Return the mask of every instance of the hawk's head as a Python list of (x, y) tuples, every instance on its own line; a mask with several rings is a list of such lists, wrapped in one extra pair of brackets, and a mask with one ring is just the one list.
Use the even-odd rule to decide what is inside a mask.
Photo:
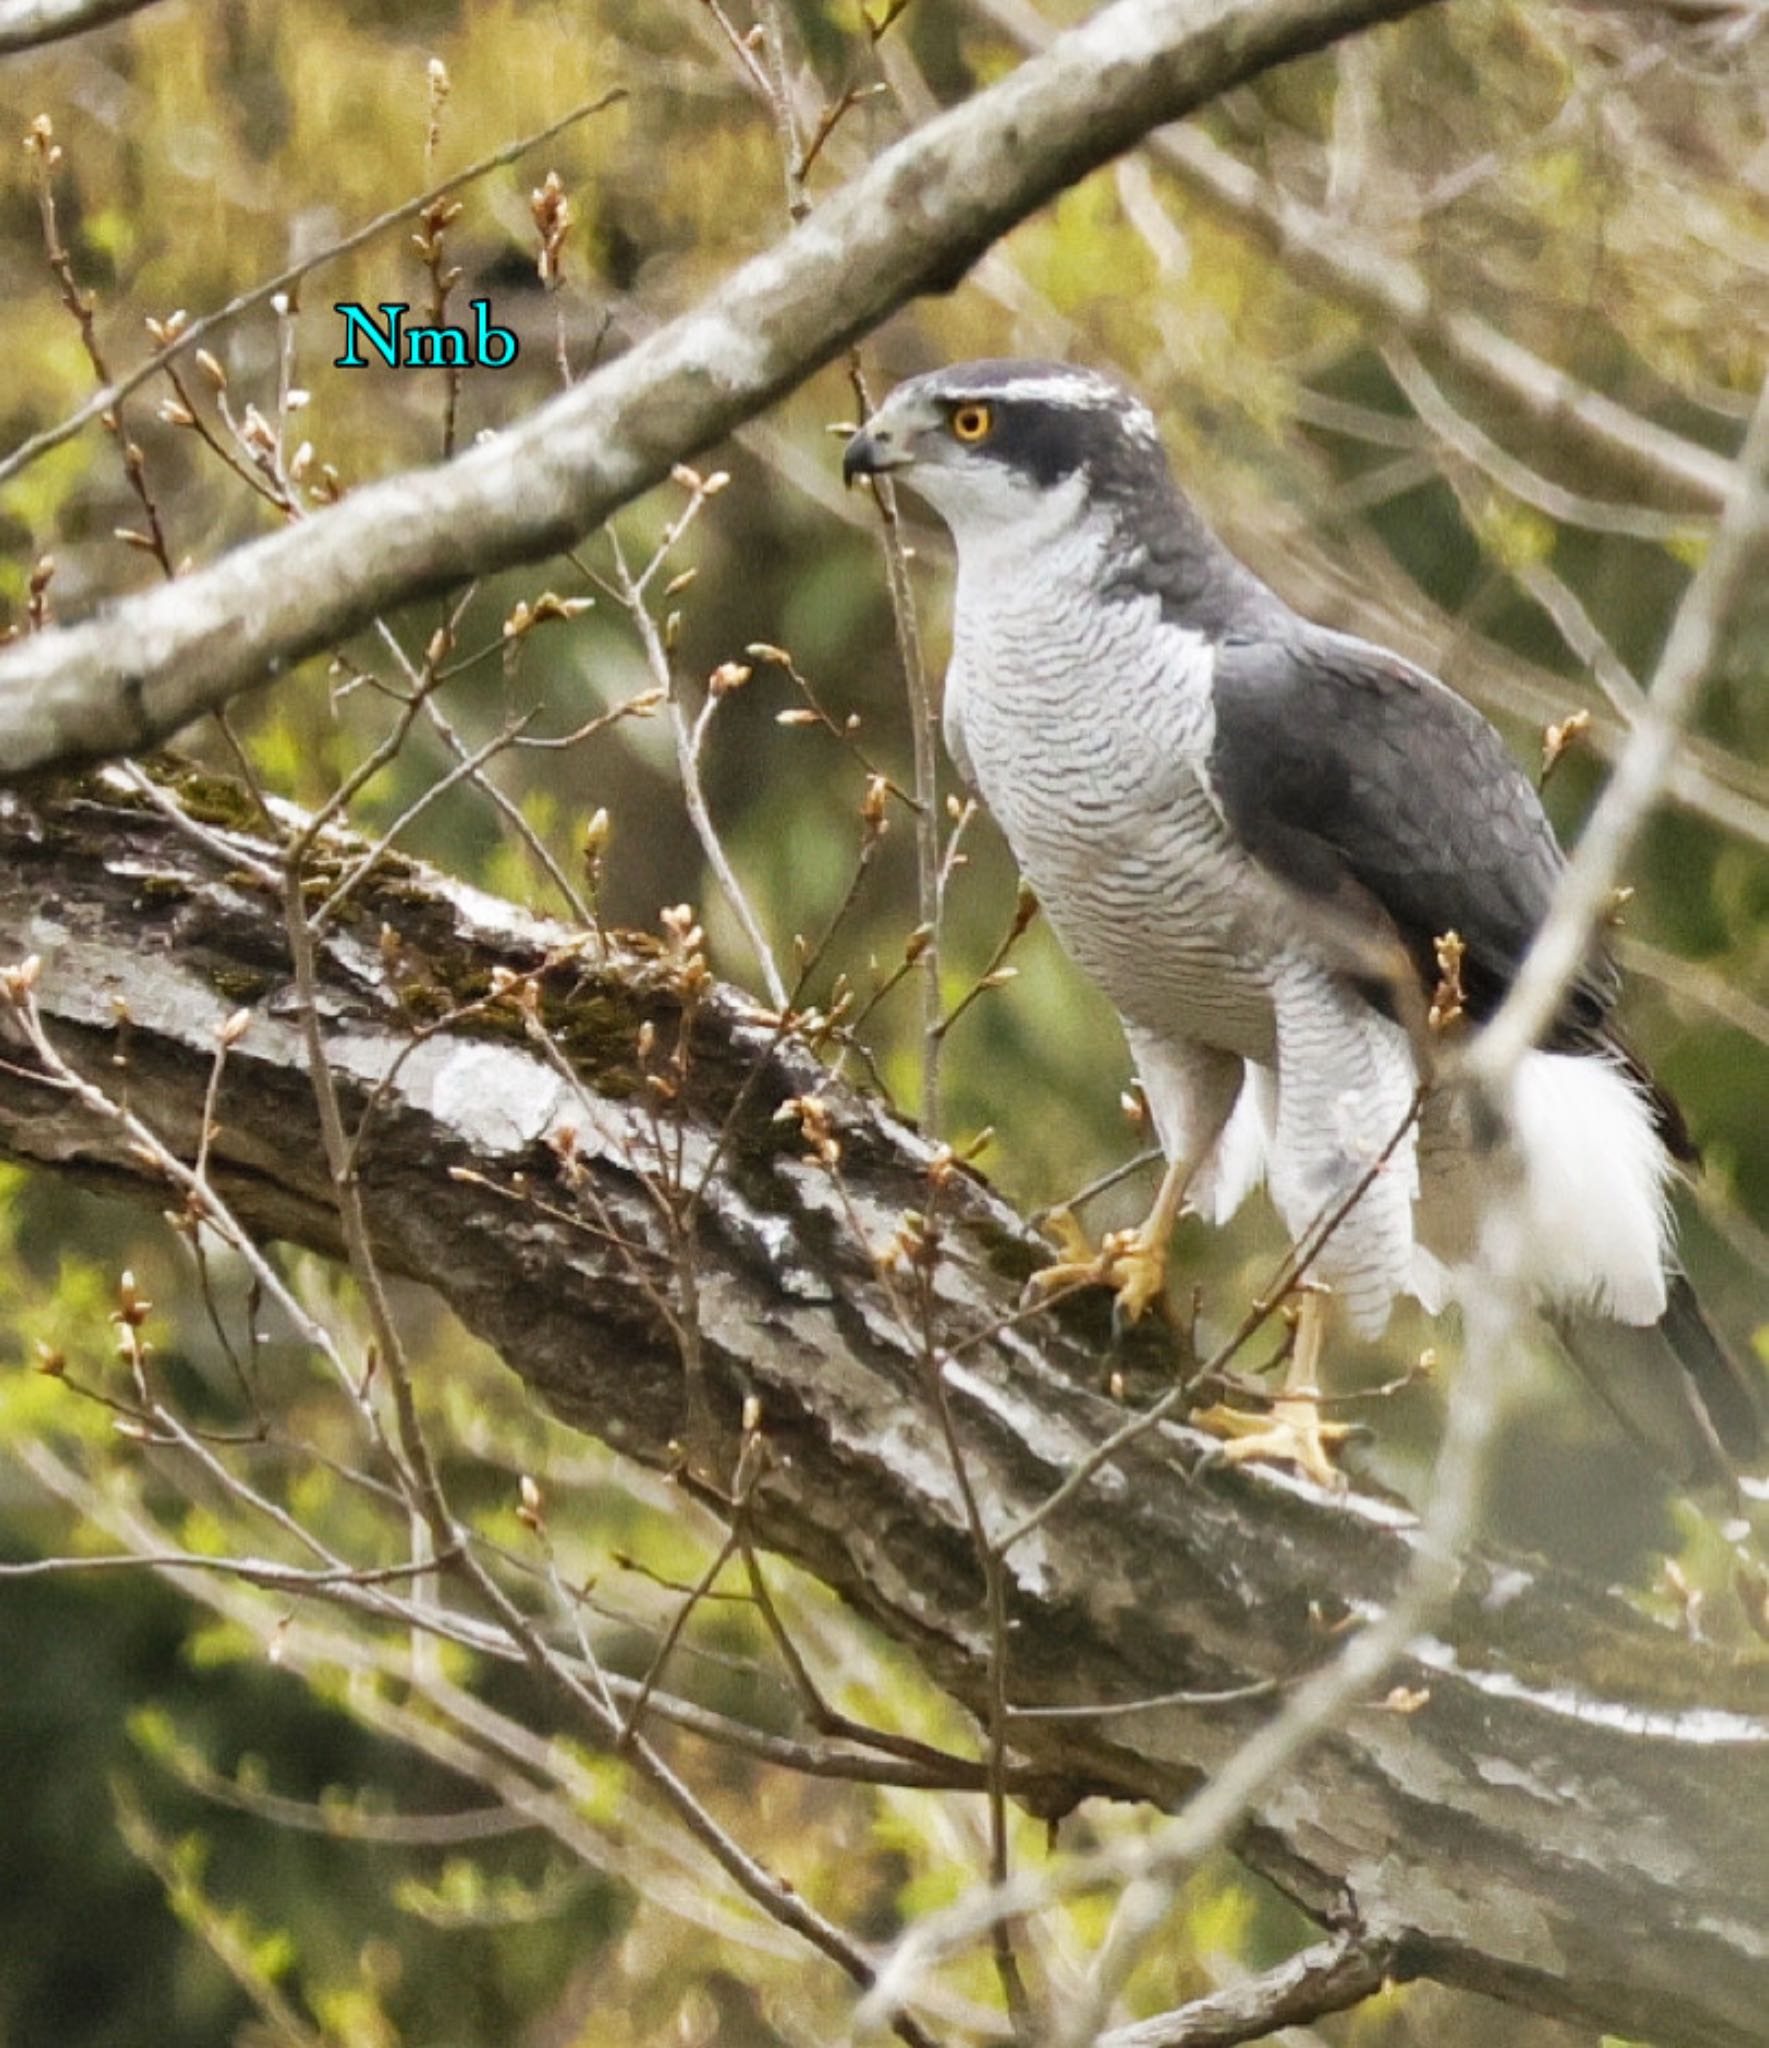
[(894, 472), (941, 514), (961, 542), (973, 531), (999, 532), (1037, 513), (1064, 487), (1078, 498), (1132, 499), (1149, 493), (1164, 502), (1172, 488), (1158, 428), (1147, 407), (1111, 380), (1087, 370), (1051, 363), (985, 359), (934, 371), (901, 384), (846, 445), (843, 478)]

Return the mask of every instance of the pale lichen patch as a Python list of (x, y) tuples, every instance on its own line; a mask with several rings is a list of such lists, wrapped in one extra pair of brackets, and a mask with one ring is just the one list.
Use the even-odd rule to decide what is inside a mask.
[(498, 1156), (521, 1152), (572, 1119), (572, 1091), (536, 1059), (497, 1045), (438, 1041), (439, 1053), (425, 1090), (423, 1075), (413, 1076), (411, 1093), (427, 1111), (478, 1150)]

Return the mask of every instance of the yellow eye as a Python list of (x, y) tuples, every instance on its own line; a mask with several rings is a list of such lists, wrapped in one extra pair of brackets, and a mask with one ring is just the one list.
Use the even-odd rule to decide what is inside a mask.
[(994, 424), (993, 408), (977, 401), (958, 406), (952, 414), (950, 423), (953, 434), (961, 443), (974, 444), (986, 439)]

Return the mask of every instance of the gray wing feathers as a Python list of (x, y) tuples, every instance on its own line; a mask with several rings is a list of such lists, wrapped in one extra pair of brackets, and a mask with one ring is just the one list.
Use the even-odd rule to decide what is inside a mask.
[[(1547, 908), (1565, 861), (1534, 789), (1487, 720), (1442, 684), (1395, 656), (1364, 642), (1299, 622), (1280, 636), (1228, 641), (1219, 652), (1214, 677), (1215, 736), (1209, 759), (1211, 782), (1229, 823), (1259, 861), (1294, 890), (1360, 908), (1389, 925), (1429, 987), (1434, 978), (1433, 940), (1454, 928), (1469, 948), (1464, 970), (1471, 1012), (1478, 1020), (1497, 1006)], [(1567, 993), (1556, 1042), (1588, 1043), (1615, 998), (1614, 970), (1595, 957)]]

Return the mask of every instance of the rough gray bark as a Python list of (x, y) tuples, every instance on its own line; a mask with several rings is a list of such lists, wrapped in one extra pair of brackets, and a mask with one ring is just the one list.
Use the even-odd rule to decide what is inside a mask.
[(443, 465), (369, 484), (325, 512), (234, 551), (212, 566), (144, 593), (81, 625), (38, 633), (0, 655), (0, 774), (16, 775), (60, 760), (136, 751), (403, 603), (570, 545), (686, 458), (733, 430), (918, 293), (950, 287), (1000, 234), (1072, 182), (1132, 146), (1145, 133), (1281, 62), (1427, 4), (1427, 0), (1117, 0), (996, 85), (909, 136), (691, 310), (494, 440)]
[[(1430, 1695), (1411, 1715), (1371, 1708), (1322, 1741), (1243, 1834), (1240, 1853), (1322, 1920), (1396, 1942), (1396, 1968), (1674, 2048), (1746, 2048), (1761, 2042), (1769, 1983), (1769, 1662), (1701, 1651), (1602, 1590), (1532, 1561), (1473, 1559), (1442, 1643), (1396, 1675)], [(368, 1215), (387, 1266), (428, 1282), (566, 1420), (646, 1462), (664, 1464), (689, 1424), (682, 1363), (640, 1275), (670, 1285), (643, 1171), (651, 1155), (636, 1079), (636, 1033), (647, 1018), (668, 1043), (680, 1002), (670, 963), (635, 949), (553, 970), (540, 1009), (594, 1092), (575, 1097), (510, 1018), (448, 1031), (410, 1054), (411, 1018), (485, 989), (494, 967), (531, 968), (562, 934), (396, 859), (325, 944), (322, 998), (331, 1060), (356, 1097), (399, 1065), (361, 1168)], [(777, 1456), (756, 1503), (764, 1536), (841, 1591), (967, 1703), (984, 1699), (986, 1644), (977, 1570), (918, 1355), (829, 1180), (776, 1108), (814, 1090), (830, 1103), (852, 1215), (873, 1245), (930, 1202), (925, 1144), (794, 1047), (780, 1050), (735, 993), (716, 989), (700, 1017), (686, 1121), (690, 1178), (758, 1064), (706, 1202), (697, 1249), (705, 1408), (728, 1453), (750, 1394)], [(275, 899), (107, 779), (0, 798), (0, 960), (40, 954), (42, 1012), (66, 1053), (190, 1155), (221, 1018), (250, 1002), (255, 1024), (230, 1057), (213, 1154), (220, 1191), (254, 1227), (329, 1251), (336, 1243)], [(1123, 1456), (1012, 1555), (1012, 1699), (1020, 1705), (1123, 1699), (1279, 1677), (1326, 1653), (1310, 1606), (1331, 1618), (1380, 1606), (1407, 1562), (1409, 1523), (1388, 1505), (1251, 1471), (1185, 1477), (1200, 1439), (1169, 1427)], [(981, 1496), (1004, 1521), (1036, 1503), (1125, 1412), (1100, 1393), (1099, 1324), (1091, 1310), (978, 1341), (948, 1370), (951, 1397)], [(1176, 1802), (1270, 1711), (1248, 1700), (1092, 1720), (1019, 1722), (1017, 1748), (1050, 1777), (1052, 1806), (1085, 1794)], [(980, 1184), (961, 1176), (942, 1197), (934, 1323), (948, 1348), (1006, 1314), (1036, 1249), (1021, 1223)], [(0, 1151), (164, 1202), (111, 1131), (15, 1071), (0, 1081)], [(571, 1124), (604, 1223), (642, 1251), (633, 1259), (565, 1218), (577, 1205), (544, 1134)], [(244, 810), (226, 787), (188, 779), (183, 796), (225, 838)], [(502, 1201), (455, 1168), (508, 1188), (525, 1174), (528, 1199)]]

